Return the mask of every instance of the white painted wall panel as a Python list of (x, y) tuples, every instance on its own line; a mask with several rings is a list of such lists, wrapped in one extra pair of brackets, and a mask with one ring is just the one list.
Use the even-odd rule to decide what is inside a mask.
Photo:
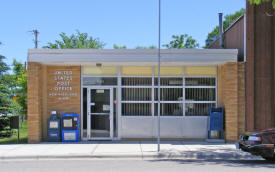
[(124, 138), (152, 138), (153, 134), (153, 118), (151, 117), (143, 117), (139, 116), (141, 117), (121, 117), (121, 137)]
[(208, 117), (184, 117), (182, 121), (182, 125), (183, 129), (182, 131), (184, 139), (185, 138), (207, 138), (207, 125)]
[[(182, 117), (161, 117), (161, 121), (160, 125), (161, 127), (160, 134), (162, 138), (178, 138), (182, 137)], [(157, 132), (158, 127), (157, 126), (158, 122), (157, 117), (154, 118), (154, 122), (153, 131), (154, 137), (158, 137), (157, 136), (158, 130)]]
[[(161, 137), (164, 138), (207, 138), (207, 125), (208, 117), (161, 117)], [(144, 117), (138, 116), (140, 117), (121, 117), (122, 122), (122, 126), (121, 137), (124, 138), (150, 138), (157, 137), (157, 117)]]

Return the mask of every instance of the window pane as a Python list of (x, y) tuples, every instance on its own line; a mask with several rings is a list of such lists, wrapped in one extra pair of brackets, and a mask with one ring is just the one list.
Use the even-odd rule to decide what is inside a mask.
[(186, 78), (185, 81), (185, 85), (188, 86), (215, 86), (215, 78)]
[(84, 86), (95, 85), (117, 85), (117, 78), (109, 77), (83, 77), (83, 84)]
[(185, 97), (186, 101), (215, 101), (215, 88), (186, 88)]
[[(161, 94), (160, 100), (163, 101), (182, 101), (182, 96), (183, 96), (182, 92), (182, 88), (161, 88), (160, 91), (160, 96)], [(156, 100), (158, 100), (158, 88), (155, 88), (155, 93), (154, 91), (155, 99)]]
[(151, 116), (152, 112), (151, 111), (151, 104), (149, 103), (122, 103), (122, 116)]
[(185, 106), (185, 116), (208, 116), (208, 109), (211, 107), (215, 107), (215, 104), (213, 103), (186, 103)]
[(151, 101), (151, 88), (122, 88), (122, 100), (129, 101)]
[(122, 78), (122, 85), (127, 85), (136, 86), (140, 85), (147, 86), (151, 86), (152, 84), (152, 78)]
[[(161, 103), (160, 106), (160, 115), (163, 116), (182, 116), (183, 114), (183, 104), (181, 103)], [(157, 116), (158, 114), (158, 104), (156, 103), (153, 105), (155, 106), (154, 109), (155, 107), (154, 111), (155, 109), (154, 115)]]
[[(160, 85), (163, 86), (181, 86), (183, 85), (182, 78), (160, 78)], [(159, 85), (158, 84), (158, 78), (155, 78), (154, 83), (155, 86)]]

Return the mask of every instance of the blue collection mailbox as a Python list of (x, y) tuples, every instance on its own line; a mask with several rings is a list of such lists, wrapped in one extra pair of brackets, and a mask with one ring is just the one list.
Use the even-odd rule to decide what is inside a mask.
[(48, 127), (47, 134), (47, 138), (48, 142), (59, 142), (60, 140), (60, 119), (58, 117), (57, 111), (51, 111), (51, 116), (48, 120), (47, 127), (48, 125), (47, 129)]
[(62, 142), (78, 142), (79, 140), (79, 115), (77, 114), (62, 114), (61, 117), (61, 130)]
[(220, 107), (215, 108), (213, 107), (211, 108), (209, 108), (209, 117), (208, 134), (208, 138), (210, 138), (212, 137), (211, 132), (217, 132), (217, 138), (218, 136), (218, 132), (220, 133), (219, 136), (220, 139), (224, 138), (223, 137), (224, 120), (224, 108)]

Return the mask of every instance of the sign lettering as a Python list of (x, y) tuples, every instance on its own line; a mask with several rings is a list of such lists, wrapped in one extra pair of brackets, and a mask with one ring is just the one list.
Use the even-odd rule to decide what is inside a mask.
[(54, 78), (53, 76), (54, 82), (55, 84), (53, 88), (50, 88), (51, 92), (50, 91), (49, 96), (57, 97), (58, 100), (68, 100), (72, 97), (78, 96), (77, 95), (76, 91), (75, 93), (73, 87), (71, 84), (73, 80), (73, 71), (67, 70), (57, 70), (59, 71), (54, 71)]

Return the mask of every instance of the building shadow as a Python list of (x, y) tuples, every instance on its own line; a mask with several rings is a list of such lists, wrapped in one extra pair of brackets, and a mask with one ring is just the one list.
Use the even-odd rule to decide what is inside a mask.
[(186, 164), (199, 166), (210, 165), (220, 165), (228, 167), (240, 167), (259, 168), (263, 168), (261, 167), (270, 168), (275, 168), (275, 162), (267, 161), (263, 159), (259, 158), (258, 160), (248, 159), (238, 159), (234, 160), (220, 159), (162, 159), (148, 160), (146, 161), (153, 162), (173, 162), (184, 165)]

